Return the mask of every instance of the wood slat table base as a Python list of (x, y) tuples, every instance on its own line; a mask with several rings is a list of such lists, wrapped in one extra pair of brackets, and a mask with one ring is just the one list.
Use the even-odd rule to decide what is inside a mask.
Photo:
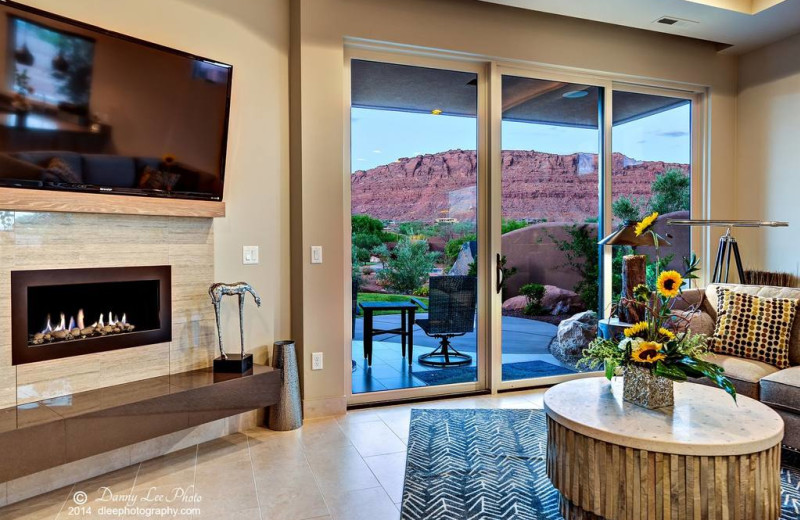
[(644, 451), (599, 441), (572, 431), (548, 417), (547, 475), (561, 494), (561, 512), (566, 520), (594, 520), (598, 519), (621, 520), (777, 520), (780, 516), (780, 444), (762, 452), (735, 456), (693, 456)]

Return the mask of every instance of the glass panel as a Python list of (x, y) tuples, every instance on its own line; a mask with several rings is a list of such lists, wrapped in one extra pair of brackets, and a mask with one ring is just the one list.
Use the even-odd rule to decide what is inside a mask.
[[(503, 290), (502, 333), (503, 381), (573, 374), (579, 370), (575, 366), (585, 342), (577, 341), (560, 345), (556, 338), (559, 323), (586, 310), (596, 310), (598, 305), (598, 255), (597, 246), (598, 198), (599, 102), (602, 89), (593, 86), (508, 76), (502, 76), (502, 252), (508, 269)], [(576, 332), (582, 330), (578, 319), (575, 325)]]
[[(614, 229), (620, 226), (626, 221), (636, 221), (653, 212), (660, 213), (654, 229), (672, 245), (661, 247), (661, 268), (682, 270), (684, 257), (691, 253), (690, 228), (666, 225), (669, 218), (690, 219), (692, 136), (691, 101), (686, 99), (620, 91), (614, 91), (613, 96), (613, 137), (612, 208)], [(620, 297), (623, 256), (634, 253), (648, 255), (650, 262), (655, 261), (653, 248), (643, 247), (614, 246), (613, 254), (612, 301), (617, 301)], [(649, 283), (654, 286), (655, 269), (649, 264), (647, 276)]]
[[(359, 60), (351, 61), (352, 78), (351, 133), (352, 266), (353, 280), (353, 393), (359, 393), (477, 381), (477, 345), (476, 322), (477, 288), (476, 268), (477, 248), (477, 74)], [(445, 349), (448, 356), (430, 356)]]

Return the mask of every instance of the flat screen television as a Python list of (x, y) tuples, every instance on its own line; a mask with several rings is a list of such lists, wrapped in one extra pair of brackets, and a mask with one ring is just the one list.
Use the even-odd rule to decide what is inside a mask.
[(222, 200), (232, 73), (230, 65), (85, 24), (6, 0), (0, 6), (0, 186), (56, 191), (73, 191), (210, 200)]

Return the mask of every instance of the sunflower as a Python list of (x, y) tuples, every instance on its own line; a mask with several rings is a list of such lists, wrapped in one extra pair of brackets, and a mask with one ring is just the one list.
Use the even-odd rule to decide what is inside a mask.
[(629, 338), (635, 336), (648, 329), (648, 322), (638, 322), (630, 327), (626, 328), (623, 332), (625, 336)]
[(663, 327), (659, 328), (659, 334), (671, 340), (675, 338), (675, 334), (671, 331)]
[(649, 342), (645, 341), (640, 343), (638, 347), (631, 353), (631, 357), (632, 361), (641, 363), (652, 364), (667, 357), (661, 352), (662, 344), (655, 342)]
[(677, 271), (671, 270), (662, 272), (659, 276), (656, 284), (656, 288), (659, 294), (668, 298), (674, 298), (680, 293), (680, 289), (683, 283), (683, 278)]
[(635, 228), (635, 232), (636, 236), (639, 236), (646, 232), (654, 223), (659, 215), (658, 211), (653, 213), (643, 218), (640, 222), (636, 224)]

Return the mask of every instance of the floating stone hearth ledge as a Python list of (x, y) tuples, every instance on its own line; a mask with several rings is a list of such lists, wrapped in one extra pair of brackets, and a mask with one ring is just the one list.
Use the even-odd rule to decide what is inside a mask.
[(0, 482), (4, 482), (112, 450), (223, 418), (270, 406), (279, 402), (280, 372), (270, 367), (255, 364), (252, 372), (244, 375), (232, 374), (214, 375), (210, 368), (148, 379), (74, 394), (0, 410), (0, 444), (15, 448), (0, 451)]

